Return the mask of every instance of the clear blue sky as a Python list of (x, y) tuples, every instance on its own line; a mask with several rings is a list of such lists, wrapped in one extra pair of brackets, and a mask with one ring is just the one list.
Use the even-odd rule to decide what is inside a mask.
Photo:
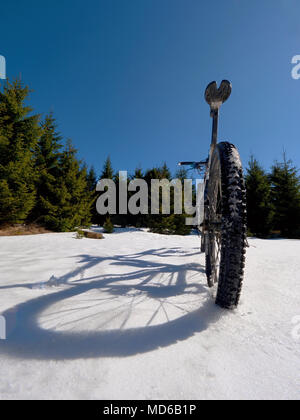
[(203, 98), (204, 89), (211, 80), (229, 79), (233, 86), (232, 96), (221, 109), (219, 139), (232, 141), (239, 148), (244, 165), (252, 152), (267, 169), (275, 159), (280, 159), (284, 147), (296, 165), (300, 167), (300, 80), (291, 79), (292, 57), (300, 53), (300, 2), (296, 0), (215, 0), (211, 2), (199, 0), (19, 0), (0, 2), (0, 54), (6, 57), (8, 78), (21, 74), (23, 81), (33, 89), (30, 102), (36, 111), (44, 114), (52, 110), (57, 118), (62, 135), (66, 138), (70, 137), (79, 151), (79, 156), (100, 171), (105, 157), (109, 154), (116, 169), (132, 171), (139, 163), (145, 169), (165, 161), (174, 172), (178, 160), (195, 160), (206, 157), (210, 140), (211, 121), (209, 117), (209, 109)]

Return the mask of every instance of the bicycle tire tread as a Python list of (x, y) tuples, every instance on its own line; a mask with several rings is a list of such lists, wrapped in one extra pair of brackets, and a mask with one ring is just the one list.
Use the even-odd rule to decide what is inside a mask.
[(232, 309), (238, 305), (240, 298), (244, 274), (246, 243), (246, 191), (241, 162), (237, 150), (233, 144), (226, 142), (222, 142), (217, 145), (221, 164), (222, 205), (222, 226), (221, 247), (220, 270), (216, 300), (216, 304), (223, 308)]

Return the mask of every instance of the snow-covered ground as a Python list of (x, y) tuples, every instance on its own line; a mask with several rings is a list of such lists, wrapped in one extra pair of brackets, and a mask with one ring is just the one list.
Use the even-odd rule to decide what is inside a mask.
[(206, 282), (204, 270), (204, 256), (199, 253), (199, 240), (197, 236), (182, 237), (157, 235), (133, 229), (119, 231), (102, 240), (76, 239), (74, 234), (69, 233), (14, 237), (0, 237), (0, 311), (7, 321), (7, 340), (0, 340), (0, 399), (32, 398), (51, 399), (242, 399), (300, 399), (300, 240), (269, 240), (249, 239), (244, 287), (240, 306), (234, 311), (226, 311), (215, 306)]

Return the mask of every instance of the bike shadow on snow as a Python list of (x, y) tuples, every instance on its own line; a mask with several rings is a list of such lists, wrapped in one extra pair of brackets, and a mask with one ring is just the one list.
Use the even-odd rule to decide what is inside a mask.
[[(161, 248), (130, 255), (115, 255), (111, 257), (98, 257), (87, 255), (80, 255), (79, 267), (56, 280), (56, 285), (64, 288), (53, 292), (57, 288), (49, 288), (49, 293), (32, 299), (7, 310), (2, 314), (6, 319), (7, 339), (0, 341), (0, 353), (19, 358), (46, 360), (55, 360), (104, 357), (124, 357), (155, 350), (188, 338), (207, 329), (209, 325), (218, 321), (225, 311), (217, 307), (212, 300), (205, 284), (204, 268), (199, 264), (178, 264), (180, 257), (190, 255), (178, 248), (168, 249)], [(105, 294), (106, 299), (92, 299), (100, 310), (103, 300), (109, 301), (117, 298), (128, 299), (125, 318), (119, 328), (87, 331), (62, 331), (40, 327), (40, 315), (51, 306), (73, 297), (80, 296), (95, 289)], [(153, 299), (160, 305), (153, 307), (153, 314), (145, 325), (138, 327), (125, 328), (127, 322), (133, 313), (137, 296), (141, 300)], [(165, 303), (170, 298), (177, 296), (186, 297), (194, 294), (195, 299), (199, 299), (199, 308), (195, 310), (183, 308), (185, 314), (175, 319), (169, 319)], [(105, 273), (84, 278), (85, 271), (105, 262), (111, 261), (109, 266), (133, 268), (133, 271), (120, 274), (111, 274)], [(160, 308), (165, 312), (166, 322), (155, 325), (150, 325)], [(19, 284), (1, 287), (1, 289), (19, 287), (31, 288), (36, 287), (36, 283), (23, 285)], [(174, 256), (177, 265), (163, 260), (167, 256)], [(147, 261), (147, 256), (158, 256), (157, 261)], [(91, 315), (90, 317), (101, 316), (101, 310)], [(83, 308), (71, 308), (73, 314)], [(78, 323), (88, 316), (76, 319)], [(60, 309), (57, 314), (66, 311)], [(188, 275), (190, 281), (186, 281)], [(159, 282), (163, 278), (163, 283)]]

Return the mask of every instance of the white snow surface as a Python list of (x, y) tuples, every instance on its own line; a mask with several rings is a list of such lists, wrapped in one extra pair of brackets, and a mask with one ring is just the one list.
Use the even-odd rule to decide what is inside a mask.
[(135, 229), (118, 229), (115, 233), (105, 236), (104, 240), (76, 239), (74, 233), (55, 233), (39, 235), (11, 237), (0, 237), (0, 313), (6, 318), (7, 340), (0, 340), (0, 399), (262, 399), (300, 399), (300, 240), (261, 240), (250, 237), (241, 303), (235, 311), (225, 311), (215, 305), (211, 292), (206, 285), (204, 255), (199, 253), (199, 239), (196, 234), (185, 237), (158, 235)]

